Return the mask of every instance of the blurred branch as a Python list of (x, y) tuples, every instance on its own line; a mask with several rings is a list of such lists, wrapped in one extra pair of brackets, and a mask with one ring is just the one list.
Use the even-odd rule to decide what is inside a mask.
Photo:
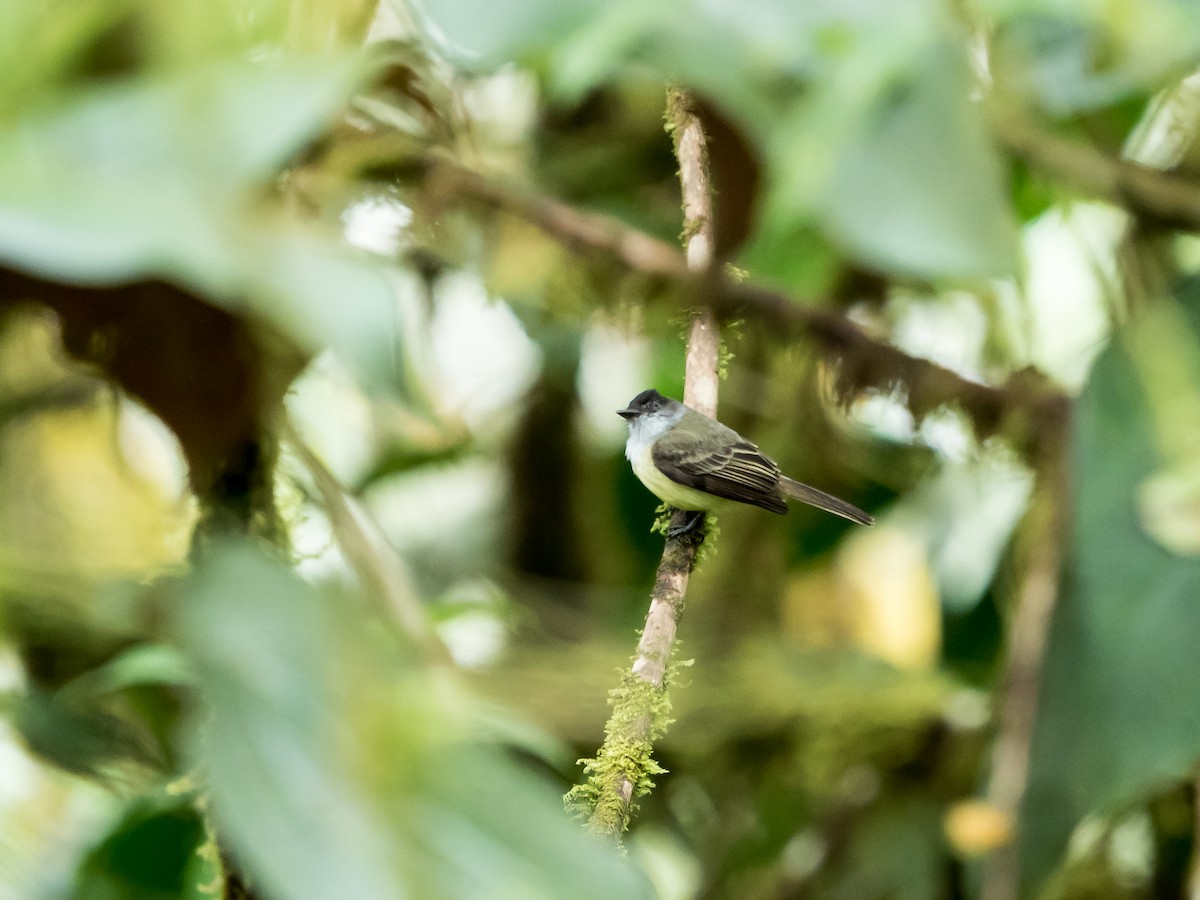
[[(1035, 458), (1035, 470), (1038, 474), (1037, 494), (1026, 519), (1027, 558), (1017, 592), (1015, 611), (1009, 633), (1007, 660), (999, 697), (999, 728), (993, 752), (989, 802), (1012, 822), (1017, 822), (1028, 779), (1031, 747), (1036, 723), (1039, 692), (1052, 617), (1057, 603), (1066, 541), (1070, 483), (1067, 458), (1070, 444), (1065, 407), (1056, 425), (1043, 433)], [(1020, 893), (1020, 867), (1018, 837), (991, 854), (985, 863), (981, 900), (1017, 900)]]
[[(908, 405), (917, 418), (945, 404), (958, 404), (972, 421), (980, 438), (990, 436), (1006, 425), (1018, 428), (1017, 439), (1034, 437), (1046, 416), (1056, 415), (1062, 395), (1058, 388), (1032, 370), (1020, 372), (998, 387), (970, 380), (929, 360), (908, 354), (891, 344), (870, 335), (843, 314), (808, 306), (779, 291), (732, 279), (714, 267), (703, 271), (689, 268), (686, 257), (669, 244), (608, 217), (577, 209), (550, 197), (495, 182), (443, 156), (427, 156), (418, 164), (434, 204), (471, 202), (488, 210), (518, 216), (576, 254), (602, 256), (637, 274), (670, 282), (695, 305), (705, 307), (722, 319), (749, 317), (788, 337), (806, 336), (827, 351), (842, 357), (838, 383), (844, 398), (870, 388), (889, 392), (901, 385), (906, 392)], [(398, 172), (379, 161), (384, 170), (410, 178), (415, 174), (411, 168)], [(382, 159), (382, 148), (376, 148), (373, 158)]]
[(450, 654), (431, 627), (428, 619), (395, 551), (377, 531), (361, 507), (298, 434), (289, 421), (283, 430), (289, 444), (311, 476), (320, 495), (337, 543), (367, 589), (368, 595), (379, 602), (382, 621), (393, 627), (403, 639), (406, 646), (413, 645), (421, 649), (429, 660), (439, 663), (451, 663)]
[(1000, 142), (1012, 153), (1043, 174), (1059, 179), (1096, 198), (1123, 207), (1134, 215), (1162, 226), (1194, 231), (1200, 230), (1200, 185), (1160, 169), (1112, 156), (1084, 142), (1062, 137), (1022, 117), (1010, 115), (995, 115), (993, 119), (993, 129)]
[[(568, 249), (581, 254), (600, 254), (639, 274), (671, 280), (695, 281), (695, 275), (688, 268), (685, 256), (674, 246), (653, 236), (625, 225), (613, 217), (581, 210), (548, 196), (508, 185), (489, 178), (444, 155), (429, 154), (417, 162), (417, 172), (410, 165), (395, 173), (402, 176), (423, 175), (428, 189), (435, 200), (445, 202), (469, 201), (488, 210), (514, 215), (534, 225)], [(384, 174), (391, 174), (384, 158), (379, 161)], [(386, 157), (387, 142), (377, 152)]]
[(607, 216), (583, 210), (530, 189), (484, 175), (443, 154), (414, 148), (412, 143), (394, 135), (377, 136), (351, 123), (320, 166), (292, 173), (304, 193), (320, 192), (322, 168), (421, 185), (425, 200), (435, 209), (469, 204), (483, 211), (514, 216), (532, 225), (570, 252), (611, 262), (633, 274), (668, 284), (692, 306), (709, 308), (719, 319), (750, 318), (789, 338), (805, 336), (841, 359), (838, 385), (845, 398), (871, 388), (889, 393), (900, 386), (916, 418), (947, 404), (957, 404), (971, 420), (980, 438), (986, 438), (1006, 426), (1016, 427), (1015, 440), (1034, 439), (1043, 419), (1057, 414), (1063, 394), (1053, 383), (1031, 370), (1021, 371), (999, 386), (973, 381), (927, 359), (912, 355), (865, 331), (845, 315), (759, 285), (730, 278), (719, 267), (689, 268), (687, 257), (673, 245)]
[[(585, 761), (589, 781), (568, 794), (568, 802), (590, 809), (589, 829), (618, 841), (628, 826), (636, 799), (652, 789), (651, 776), (662, 771), (652, 760), (653, 743), (664, 732), (670, 707), (666, 692), (670, 676), (669, 663), (691, 573), (704, 535), (697, 538), (691, 534), (667, 539), (652, 591), (649, 611), (632, 666), (613, 695), (613, 711), (605, 730), (606, 738), (595, 759)], [(680, 169), (687, 271), (706, 273), (713, 261), (712, 197), (704, 129), (691, 100), (681, 91), (673, 88), (668, 91), (667, 119)], [(711, 308), (693, 312), (687, 343), (684, 402), (706, 415), (716, 416), (721, 331)], [(675, 510), (672, 525), (683, 526), (686, 513)]]

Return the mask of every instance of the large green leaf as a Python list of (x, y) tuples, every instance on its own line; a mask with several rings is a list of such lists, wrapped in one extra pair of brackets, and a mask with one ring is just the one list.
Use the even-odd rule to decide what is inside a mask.
[(1016, 267), (1016, 221), (1007, 198), (998, 158), (990, 144), (978, 107), (969, 100), (970, 80), (960, 50), (955, 47), (934, 45), (912, 74), (883, 95), (841, 152), (820, 203), (822, 217), (832, 235), (869, 263), (883, 268), (925, 276), (976, 277), (1010, 275)]
[(180, 635), (193, 659), (205, 705), (195, 748), (218, 828), (269, 894), (282, 900), (496, 897), (525, 898), (643, 896), (646, 892), (610, 849), (588, 837), (564, 815), (557, 792), (516, 768), (495, 750), (466, 737), (472, 709), (458, 690), (409, 668), (379, 644), (380, 636), (358, 622), (353, 603), (339, 607), (280, 565), (243, 546), (218, 553), (198, 570), (181, 599)]
[(357, 62), (308, 60), (270, 66), (230, 61), (168, 78), (150, 78), (97, 89), (28, 117), (0, 138), (0, 262), (52, 280), (91, 285), (110, 285), (149, 279), (168, 280), (236, 312), (246, 311), (264, 318), (308, 351), (332, 346), (361, 373), (382, 383), (393, 378), (394, 292), (385, 269), (332, 238), (320, 238), (288, 227), (255, 205), (256, 197), (286, 160), (323, 130), (345, 103), (362, 75)]
[[(1127, 332), (1099, 360), (1078, 407), (1074, 459), (1076, 468), (1074, 542), (1070, 573), (1052, 623), (1026, 799), (1022, 811), (1022, 857), (1025, 883), (1035, 885), (1058, 861), (1073, 827), (1088, 813), (1110, 811), (1169, 779), (1185, 777), (1200, 755), (1200, 667), (1196, 660), (1196, 639), (1200, 632), (1200, 558), (1175, 555), (1153, 540), (1139, 521), (1137, 499), (1141, 485), (1162, 463), (1149, 389), (1173, 394), (1200, 387), (1147, 382), (1129, 348), (1135, 335)], [(1197, 341), (1195, 333), (1180, 336), (1185, 341)]]

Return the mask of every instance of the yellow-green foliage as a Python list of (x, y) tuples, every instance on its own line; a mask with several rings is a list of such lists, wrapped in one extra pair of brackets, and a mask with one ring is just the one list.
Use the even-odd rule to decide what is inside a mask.
[(670, 523), (674, 510), (668, 503), (661, 503), (656, 509), (656, 517), (651, 528), (651, 533), (661, 534), (665, 537), (670, 527)]
[(730, 345), (742, 337), (744, 320), (733, 320), (723, 325), (718, 357), (718, 376), (722, 381), (728, 377), (730, 364), (736, 355)]

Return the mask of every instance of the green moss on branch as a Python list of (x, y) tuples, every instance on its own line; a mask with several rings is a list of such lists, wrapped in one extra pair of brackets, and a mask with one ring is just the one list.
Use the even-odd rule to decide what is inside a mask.
[(567, 808), (581, 818), (587, 818), (590, 831), (619, 841), (637, 807), (637, 800), (649, 793), (654, 786), (653, 778), (666, 772), (653, 758), (653, 743), (663, 736), (672, 721), (669, 688), (677, 679), (680, 669), (692, 665), (692, 660), (671, 662), (661, 685), (645, 680), (634, 672), (633, 666), (623, 673), (620, 684), (610, 692), (609, 701), (613, 711), (605, 730), (605, 739), (596, 757), (579, 760), (587, 776), (586, 781), (570, 790), (564, 798)]

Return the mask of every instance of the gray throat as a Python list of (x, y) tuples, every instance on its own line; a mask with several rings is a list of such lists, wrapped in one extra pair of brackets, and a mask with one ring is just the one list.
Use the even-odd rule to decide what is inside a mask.
[(675, 404), (673, 408), (666, 408), (654, 413), (640, 416), (628, 422), (629, 436), (626, 444), (625, 455), (631, 462), (642, 457), (662, 435), (675, 426), (686, 413), (686, 408), (681, 404)]

